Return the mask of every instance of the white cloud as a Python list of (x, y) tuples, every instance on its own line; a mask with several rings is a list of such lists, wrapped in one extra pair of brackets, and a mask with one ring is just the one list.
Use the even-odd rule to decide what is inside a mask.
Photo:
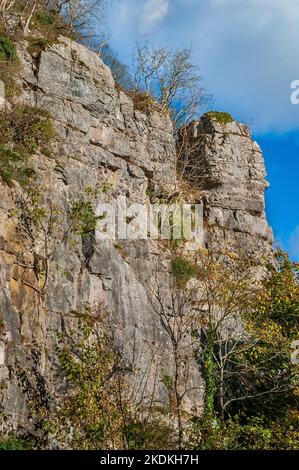
[(214, 97), (216, 106), (231, 112), (239, 119), (254, 120), (257, 133), (270, 131), (285, 132), (299, 128), (299, 106), (292, 105), (290, 101), (291, 90), (290, 85), (292, 81), (299, 79), (299, 63), (298, 59), (299, 45), (299, 0), (293, 0), (120, 0), (114, 2), (115, 6), (111, 14), (111, 25), (113, 44), (124, 60), (128, 60), (135, 41), (146, 36), (155, 43), (164, 43), (176, 47), (186, 47), (193, 46), (195, 59)]
[(149, 32), (166, 17), (169, 9), (169, 5), (168, 0), (146, 0), (142, 7), (140, 20), (140, 24), (141, 32)]
[(124, 42), (127, 42), (128, 38), (132, 34), (136, 40), (138, 35), (149, 34), (153, 31), (154, 28), (160, 24), (167, 15), (169, 8), (169, 0), (120, 0), (114, 3), (111, 9), (111, 26), (112, 30), (117, 32), (120, 36), (124, 36)]

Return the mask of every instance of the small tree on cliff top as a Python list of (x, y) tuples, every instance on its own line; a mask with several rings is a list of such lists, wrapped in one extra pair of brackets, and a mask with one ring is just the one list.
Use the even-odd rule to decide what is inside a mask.
[(20, 12), (24, 23), (24, 35), (28, 33), (35, 17), (38, 17), (38, 20), (49, 26), (53, 26), (54, 18), (58, 16), (63, 17), (70, 32), (84, 36), (94, 35), (95, 29), (99, 23), (102, 23), (104, 17), (106, 4), (106, 0), (27, 0), (21, 3), (10, 0), (0, 0), (0, 12), (4, 13), (11, 10), (16, 9)]
[(202, 85), (202, 79), (199, 73), (198, 68), (192, 61), (192, 50), (184, 48), (173, 50), (164, 46), (152, 47), (148, 43), (142, 44), (137, 43), (133, 55), (133, 59), (131, 68), (136, 90), (140, 90), (152, 95), (161, 105), (163, 110), (169, 111), (176, 128), (180, 128), (184, 123), (189, 122), (197, 116), (204, 103), (206, 103), (208, 97)]

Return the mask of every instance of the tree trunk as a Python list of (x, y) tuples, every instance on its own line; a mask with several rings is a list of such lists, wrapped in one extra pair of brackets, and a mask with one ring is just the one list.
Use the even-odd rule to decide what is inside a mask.
[(32, 8), (28, 18), (23, 32), (25, 37), (28, 33), (28, 31), (30, 26), (31, 20), (35, 11), (37, 5), (37, 1), (39, 0), (35, 0), (35, 1)]

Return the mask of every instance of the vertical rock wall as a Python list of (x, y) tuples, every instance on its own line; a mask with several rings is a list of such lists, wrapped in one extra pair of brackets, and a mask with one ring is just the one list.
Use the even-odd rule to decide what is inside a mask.
[(233, 120), (226, 122), (221, 122), (221, 113), (217, 120), (217, 113), (208, 113), (199, 120), (192, 123), (188, 131), (190, 137), (196, 142), (194, 154), (189, 155), (191, 169), (199, 168), (198, 174), (195, 179), (202, 192), (202, 196), (204, 204), (204, 213), (206, 225), (206, 242), (211, 244), (223, 241), (240, 251), (259, 259), (262, 255), (266, 260), (272, 259), (273, 233), (267, 222), (265, 210), (265, 191), (268, 187), (264, 159), (259, 145), (252, 139), (249, 129)]
[[(67, 232), (70, 222), (69, 216), (73, 202), (86, 200), (87, 194), (92, 194), (94, 206), (98, 201), (113, 202), (119, 195), (126, 196), (128, 202), (149, 203), (149, 190), (171, 191), (176, 183), (176, 155), (171, 120), (157, 108), (144, 113), (135, 109), (133, 101), (124, 93), (116, 88), (110, 71), (95, 54), (84, 47), (61, 37), (59, 42), (33, 59), (25, 47), (19, 50), (22, 66), (22, 102), (49, 110), (54, 118), (56, 136), (50, 150), (38, 152), (33, 158), (37, 183), (43, 201), (52, 204), (62, 215), (59, 229), (55, 234), (57, 241), (53, 255), (50, 260), (46, 291), (40, 296), (40, 281), (31, 267), (36, 262), (31, 243), (42, 259), (43, 240), (31, 240), (21, 226), (18, 214), (20, 202), (26, 195), (17, 183), (10, 187), (0, 181), (0, 393), (1, 431), (37, 432), (32, 411), (32, 401), (37, 407), (50, 406), (65, 390), (64, 380), (58, 373), (59, 367), (56, 351), (58, 334), (78, 326), (76, 314), (89, 309), (96, 316), (101, 308), (108, 312), (128, 364), (138, 363), (142, 376), (148, 375), (148, 394), (155, 386), (158, 399), (167, 404), (169, 394), (159, 378), (154, 384), (152, 377), (167, 365), (172, 368), (169, 340), (148, 298), (143, 277), (158, 266), (168, 266), (169, 255), (163, 244), (150, 240), (130, 242), (99, 241), (93, 237), (77, 239), (72, 246), (60, 235)], [(207, 226), (207, 243), (211, 226), (250, 252), (271, 252), (271, 233), (267, 225), (264, 211), (265, 169), (260, 149), (251, 139), (247, 129), (234, 122), (222, 127), (207, 117), (193, 124), (196, 137), (202, 140), (202, 156), (206, 163), (203, 170), (206, 181), (203, 196)], [(189, 369), (190, 393), (185, 396), (185, 409), (201, 406), (204, 387), (196, 366), (193, 362)], [(0, 85), (0, 99), (4, 96)]]

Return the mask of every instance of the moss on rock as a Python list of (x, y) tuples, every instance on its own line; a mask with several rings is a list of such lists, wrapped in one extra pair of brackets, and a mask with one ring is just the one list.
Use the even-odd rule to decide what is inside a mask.
[(233, 117), (228, 113), (227, 112), (223, 112), (211, 111), (212, 112), (208, 112), (207, 115), (208, 116), (219, 123), (223, 125), (225, 125), (229, 123), (234, 121)]

